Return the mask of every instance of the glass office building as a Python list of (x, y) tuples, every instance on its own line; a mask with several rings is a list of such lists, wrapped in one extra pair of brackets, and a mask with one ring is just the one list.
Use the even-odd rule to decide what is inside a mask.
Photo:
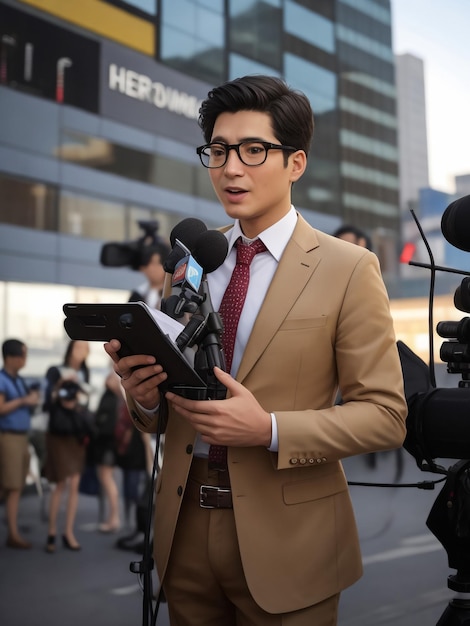
[(397, 128), (390, 0), (67, 0), (0, 0), (0, 298), (1, 338), (18, 334), (38, 349), (63, 343), (61, 301), (125, 301), (129, 290), (142, 281), (134, 271), (101, 266), (99, 253), (104, 242), (134, 240), (140, 235), (139, 220), (158, 220), (160, 233), (167, 236), (175, 224), (190, 215), (201, 219), (211, 228), (225, 223), (225, 215), (213, 194), (206, 171), (200, 165), (194, 148), (203, 142), (197, 122), (199, 104), (212, 86), (240, 75), (264, 73), (279, 76), (308, 95), (315, 114), (315, 134), (307, 172), (294, 188), (294, 204), (311, 224), (329, 233), (343, 222), (351, 222), (370, 232), (386, 279), (396, 276), (399, 229)]

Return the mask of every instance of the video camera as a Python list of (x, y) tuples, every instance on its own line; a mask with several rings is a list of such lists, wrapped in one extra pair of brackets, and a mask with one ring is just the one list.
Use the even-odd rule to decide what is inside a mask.
[[(436, 626), (459, 626), (470, 622), (470, 317), (465, 317), (458, 321), (442, 321), (438, 323), (436, 329), (439, 336), (445, 339), (440, 348), (440, 359), (447, 364), (447, 372), (462, 375), (457, 388), (437, 388), (434, 380), (432, 345), (432, 290), (429, 305), (430, 366), (429, 367), (403, 343), (397, 342), (402, 365), (406, 398), (408, 406), (407, 431), (404, 447), (415, 459), (420, 469), (446, 475), (445, 483), (430, 512), (426, 522), (429, 529), (441, 543), (447, 552), (449, 567), (457, 570), (455, 574), (448, 576), (448, 588), (460, 594), (451, 600)], [(470, 252), (470, 194), (449, 204), (442, 217), (441, 231), (447, 241), (459, 249)], [(431, 250), (418, 221), (413, 214), (430, 257), (431, 264), (409, 263), (430, 269), (433, 277), (436, 269), (467, 275), (456, 290), (454, 296), (454, 303), (457, 309), (470, 313), (470, 282), (469, 273), (435, 266)], [(447, 469), (435, 464), (435, 458), (460, 460)]]
[[(447, 472), (434, 463), (435, 458), (454, 459), (470, 459), (470, 354), (470, 317), (465, 317), (459, 321), (440, 321), (436, 327), (437, 334), (445, 340), (440, 347), (440, 359), (447, 364), (447, 372), (462, 375), (457, 388), (436, 388), (431, 371), (433, 357), (431, 353), (429, 367), (405, 346), (398, 341), (405, 385), (405, 393), (408, 405), (407, 432), (404, 447), (415, 458), (420, 469), (443, 473)], [(448, 242), (460, 249), (470, 252), (470, 195), (452, 202), (444, 212), (441, 222), (442, 233)], [(454, 305), (460, 310), (470, 313), (470, 277), (466, 276), (456, 290), (454, 296)], [(435, 266), (431, 251), (420, 226), (417, 222), (421, 235), (428, 250), (431, 261), (429, 265), (411, 263), (431, 270), (442, 269), (461, 274), (468, 274), (468, 272)], [(431, 340), (432, 326), (429, 330)], [(430, 321), (432, 317), (430, 309)]]
[(159, 222), (156, 220), (147, 221), (141, 220), (138, 223), (140, 229), (144, 231), (143, 235), (134, 241), (124, 242), (111, 242), (103, 244), (100, 256), (100, 263), (105, 266), (114, 267), (122, 267), (126, 266), (134, 270), (139, 270), (140, 267), (148, 265), (154, 252), (160, 253), (163, 260), (169, 251), (169, 247), (165, 239), (158, 235), (159, 226)]

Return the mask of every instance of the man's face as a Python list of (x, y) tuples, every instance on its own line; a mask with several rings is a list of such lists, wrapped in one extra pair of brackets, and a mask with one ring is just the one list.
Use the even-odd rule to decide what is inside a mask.
[[(222, 167), (209, 170), (212, 185), (228, 216), (240, 220), (242, 229), (246, 236), (252, 238), (282, 218), (289, 210), (291, 203), (291, 186), (302, 174), (305, 168), (306, 161), (305, 152), (289, 153), (288, 163), (285, 167), (284, 151), (278, 150), (270, 150), (264, 163), (258, 166), (248, 166), (242, 163), (235, 150), (230, 150), (226, 164)], [(254, 111), (241, 111), (234, 113), (225, 112), (219, 115), (215, 123), (211, 140), (227, 144), (237, 144), (248, 139), (254, 139), (279, 144), (273, 133), (270, 116), (266, 113)]]

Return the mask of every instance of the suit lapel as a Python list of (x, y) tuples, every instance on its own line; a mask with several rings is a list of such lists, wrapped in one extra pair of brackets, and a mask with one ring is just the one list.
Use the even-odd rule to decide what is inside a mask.
[(315, 231), (299, 214), (297, 224), (282, 256), (255, 323), (247, 345), (236, 377), (241, 383), (251, 370), (262, 353), (280, 327), (320, 261), (320, 255), (318, 251), (319, 243)]

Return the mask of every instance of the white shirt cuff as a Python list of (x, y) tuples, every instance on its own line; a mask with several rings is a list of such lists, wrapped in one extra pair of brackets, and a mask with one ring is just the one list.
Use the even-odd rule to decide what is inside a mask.
[(272, 433), (270, 446), (268, 448), (269, 451), (273, 452), (277, 452), (278, 450), (278, 435), (277, 422), (274, 413), (271, 413)]
[(135, 401), (135, 403), (140, 410), (149, 418), (153, 417), (158, 410), (160, 405), (160, 403), (157, 404), (155, 408), (151, 409), (147, 409), (140, 404), (139, 402)]

